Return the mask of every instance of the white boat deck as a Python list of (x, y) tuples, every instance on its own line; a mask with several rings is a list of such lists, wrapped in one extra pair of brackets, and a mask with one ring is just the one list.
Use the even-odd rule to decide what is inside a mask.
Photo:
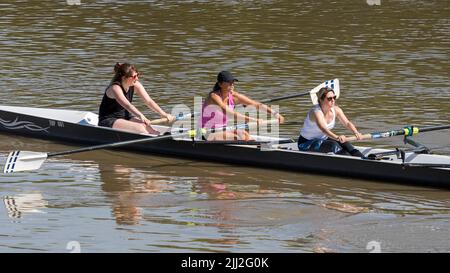
[[(98, 125), (98, 115), (95, 113), (87, 111), (69, 110), (56, 109), (42, 108), (24, 107), (10, 106), (0, 106), (0, 110), (17, 113), (21, 114), (39, 117), (51, 120), (62, 121), (64, 122), (97, 127)], [(170, 130), (170, 127), (165, 126), (161, 126), (155, 125), (155, 129), (163, 133), (164, 133)], [(108, 128), (104, 127), (105, 129), (110, 130), (118, 130), (116, 129)], [(123, 129), (118, 131), (124, 131)]]
[(97, 126), (98, 122), (98, 115), (92, 112), (85, 111), (69, 110), (52, 109), (44, 108), (22, 107), (12, 106), (0, 106), (0, 110), (12, 112), (27, 115), (40, 117), (52, 120), (60, 120), (65, 122), (83, 124), (88, 125)]

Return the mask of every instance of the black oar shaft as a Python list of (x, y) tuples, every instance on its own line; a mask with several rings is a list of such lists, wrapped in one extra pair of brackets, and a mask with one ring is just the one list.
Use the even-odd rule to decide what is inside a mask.
[[(440, 130), (450, 129), (450, 124), (446, 125), (432, 126), (422, 128), (414, 126), (408, 126), (401, 129), (389, 131), (382, 132), (378, 132), (370, 133), (362, 135), (362, 139), (371, 139), (386, 138), (390, 137), (403, 135), (407, 136), (411, 136), (421, 132), (426, 132)], [(347, 141), (353, 141), (357, 140), (356, 136), (350, 136), (352, 137), (347, 137)]]
[(70, 154), (83, 152), (96, 150), (101, 149), (117, 147), (133, 144), (141, 143), (143, 142), (154, 141), (172, 138), (173, 137), (175, 137), (171, 135), (163, 135), (165, 136), (151, 137), (146, 137), (141, 139), (137, 139), (126, 141), (117, 142), (105, 144), (103, 144), (77, 149), (65, 151), (60, 152), (48, 153), (47, 157), (66, 155)]
[(276, 98), (268, 99), (260, 101), (263, 103), (266, 103), (278, 101), (282, 100), (287, 99), (298, 97), (305, 96), (310, 94), (310, 91), (309, 91), (307, 92), (306, 92), (298, 94), (289, 95)]
[[(189, 131), (173, 135), (174, 134), (170, 134), (161, 136), (151, 137), (145, 137), (141, 139), (137, 139), (104, 144), (66, 151), (50, 153), (47, 154), (47, 157), (59, 156), (83, 152), (91, 151), (101, 149), (118, 147), (133, 144), (148, 142), (153, 141), (157, 141), (166, 139), (183, 137), (197, 134), (196, 133), (196, 130), (189, 130)], [(255, 122), (251, 123), (241, 124), (236, 125), (217, 128), (207, 129), (202, 129), (201, 132), (202, 134), (219, 132), (224, 131), (239, 129), (247, 129), (254, 125), (259, 125), (273, 123), (278, 121), (276, 120), (268, 120), (258, 124)]]
[(423, 128), (419, 128), (419, 132), (425, 132), (439, 130), (450, 129), (450, 124), (448, 125), (432, 126)]

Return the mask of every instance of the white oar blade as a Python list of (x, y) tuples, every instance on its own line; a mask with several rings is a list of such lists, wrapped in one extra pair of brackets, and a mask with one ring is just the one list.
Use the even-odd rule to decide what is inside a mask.
[(3, 173), (11, 173), (15, 172), (35, 170), (40, 168), (42, 164), (47, 158), (47, 153), (34, 152), (28, 151), (13, 151), (9, 153), (9, 154), (4, 167)]

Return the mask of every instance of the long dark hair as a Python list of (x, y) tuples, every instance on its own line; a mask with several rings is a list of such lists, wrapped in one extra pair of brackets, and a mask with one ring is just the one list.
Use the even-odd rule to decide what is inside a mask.
[(121, 82), (123, 77), (129, 77), (133, 76), (133, 72), (139, 73), (138, 72), (134, 65), (127, 63), (116, 63), (114, 67), (114, 73), (115, 73), (111, 81), (111, 83), (117, 82)]
[(219, 83), (220, 82), (216, 82), (211, 92), (214, 92), (222, 90), (221, 89)]

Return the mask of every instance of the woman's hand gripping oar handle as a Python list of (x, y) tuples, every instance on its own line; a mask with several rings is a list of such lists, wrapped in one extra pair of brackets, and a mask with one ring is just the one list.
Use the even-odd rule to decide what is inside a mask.
[[(367, 134), (365, 134), (361, 135), (361, 138), (359, 140), (371, 139), (372, 137), (373, 136), (369, 133)], [(358, 140), (356, 136), (354, 135), (352, 136), (346, 136), (346, 140), (349, 141), (354, 141)]]
[(169, 123), (169, 119), (167, 118), (162, 118), (153, 120), (150, 121), (152, 125), (156, 125)]
[(177, 121), (189, 118), (199, 113), (193, 112), (195, 113), (190, 113), (183, 115), (182, 114), (175, 116), (175, 117), (172, 121), (167, 118), (163, 118), (152, 120), (150, 121), (152, 125), (166, 124), (169, 125), (173, 124), (176, 120)]

